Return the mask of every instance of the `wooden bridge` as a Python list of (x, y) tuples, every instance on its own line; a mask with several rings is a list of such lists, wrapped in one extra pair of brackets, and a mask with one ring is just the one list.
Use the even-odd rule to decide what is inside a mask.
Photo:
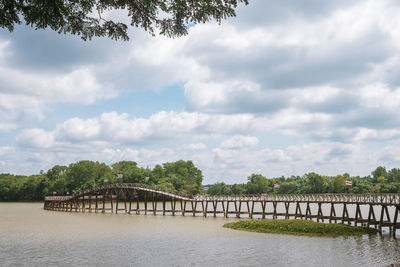
[[(45, 196), (44, 209), (49, 210), (63, 211), (115, 213), (122, 212), (129, 214), (178, 215), (225, 217), (250, 218), (259, 218), (312, 219), (321, 222), (329, 221), (329, 223), (345, 223), (360, 226), (374, 227), (380, 230), (384, 227), (388, 227), (390, 232), (395, 236), (396, 230), (400, 228), (400, 194), (297, 194), (218, 196), (189, 196), (162, 190), (143, 184), (120, 183), (102, 186), (82, 192), (73, 196)], [(157, 208), (158, 204), (163, 206)]]

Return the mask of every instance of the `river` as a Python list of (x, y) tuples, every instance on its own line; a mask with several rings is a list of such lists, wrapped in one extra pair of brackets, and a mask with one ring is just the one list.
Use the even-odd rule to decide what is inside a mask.
[(244, 232), (222, 228), (223, 224), (236, 219), (171, 216), (166, 216), (82, 213), (47, 211), (43, 210), (43, 203), (0, 203), (0, 266), (105, 266), (109, 265), (130, 266), (387, 266), (393, 263), (400, 263), (400, 240), (392, 238), (388, 234), (373, 236), (326, 238)]

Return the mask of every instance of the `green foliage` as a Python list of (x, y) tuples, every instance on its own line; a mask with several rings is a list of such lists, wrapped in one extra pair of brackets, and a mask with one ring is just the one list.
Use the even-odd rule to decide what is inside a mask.
[[(164, 174), (168, 181), (173, 185), (176, 190), (185, 194), (193, 195), (201, 193), (201, 187), (203, 176), (201, 170), (195, 167), (192, 161), (185, 161), (181, 160), (171, 163), (163, 163)], [(159, 170), (156, 171), (159, 172)]]
[(240, 3), (248, 4), (248, 0), (200, 0), (194, 1), (168, 0), (79, 0), (71, 0), (67, 1), (57, 0), (53, 1), (45, 0), (1, 0), (0, 5), (0, 27), (13, 31), (15, 24), (21, 24), (23, 20), (27, 24), (37, 29), (50, 28), (60, 33), (69, 33), (79, 35), (85, 40), (90, 39), (94, 36), (107, 36), (112, 39), (128, 40), (127, 30), (128, 26), (121, 22), (105, 19), (108, 17), (102, 13), (109, 10), (126, 10), (130, 19), (130, 26), (139, 27), (153, 34), (157, 30), (163, 35), (170, 37), (181, 36), (187, 34), (188, 25), (207, 22), (213, 20), (220, 22), (224, 19), (235, 16), (235, 9)]
[(322, 193), (326, 191), (327, 183), (327, 178), (328, 177), (322, 176), (313, 172), (305, 175), (305, 179), (307, 179), (308, 186), (307, 191), (309, 192), (303, 192), (306, 193)]
[(252, 175), (248, 177), (248, 180), (246, 193), (251, 194), (258, 194), (270, 192), (272, 191), (271, 187), (273, 183), (271, 183), (273, 182), (260, 174), (252, 174)]
[(340, 193), (344, 192), (345, 188), (345, 180), (349, 178), (349, 174), (346, 178), (344, 175), (337, 175), (331, 179), (331, 188), (330, 192), (335, 192)]
[(247, 220), (245, 221), (233, 222), (224, 224), (223, 227), (241, 230), (265, 233), (270, 233), (289, 234), (300, 235), (323, 236), (333, 236), (331, 237), (356, 235), (369, 234), (375, 234), (378, 232), (376, 229), (364, 227), (357, 227), (341, 224), (330, 224), (320, 223), (309, 220)]
[(374, 179), (376, 180), (380, 177), (383, 176), (381, 177), (385, 177), (387, 176), (387, 172), (385, 167), (380, 166), (378, 167), (371, 173)]
[[(201, 193), (213, 195), (273, 194), (300, 194), (323, 193), (400, 193), (400, 169), (393, 169), (388, 172), (382, 167), (378, 167), (372, 174), (386, 174), (375, 178), (370, 176), (362, 177), (357, 176), (353, 177), (346, 173), (332, 177), (324, 176), (313, 172), (301, 176), (281, 177), (269, 179), (260, 174), (252, 174), (247, 179), (247, 183), (230, 185), (223, 182), (210, 185), (208, 192), (203, 192), (202, 187), (203, 176), (201, 170), (196, 167), (192, 161), (178, 161), (156, 165), (153, 169), (140, 167), (134, 161), (120, 161), (109, 166), (103, 163), (84, 160), (65, 166), (56, 165), (46, 172), (37, 175), (25, 176), (9, 174), (0, 174), (0, 201), (38, 201), (43, 200), (44, 196), (49, 195), (54, 191), (59, 195), (65, 195), (68, 191), (72, 194), (104, 184), (104, 179), (108, 179), (109, 183), (125, 182), (130, 183), (145, 183), (167, 191), (173, 191), (191, 195), (197, 195)], [(353, 186), (345, 186), (345, 179), (352, 180)], [(275, 183), (280, 184), (280, 189), (272, 188)], [(118, 174), (123, 174), (122, 181), (116, 178)], [(151, 177), (147, 182), (145, 177)]]
[(231, 195), (233, 194), (232, 190), (230, 186), (222, 182), (220, 183), (216, 183), (211, 187), (209, 188), (208, 193), (208, 194), (213, 195)]
[[(154, 169), (138, 167), (136, 162), (130, 161), (123, 161), (112, 164), (111, 167), (103, 163), (84, 160), (65, 166), (56, 165), (45, 173), (41, 172), (39, 175), (23, 176), (18, 176), (10, 174), (0, 174), (0, 201), (26, 201), (43, 200), (44, 196), (51, 195), (54, 190), (59, 195), (64, 195), (68, 192), (72, 194), (104, 184), (104, 179), (106, 179), (111, 183), (116, 183), (121, 181), (117, 179), (117, 174), (123, 174), (122, 182), (135, 183), (146, 183), (167, 191), (176, 191), (185, 194), (195, 195), (200, 193), (203, 178), (201, 170), (194, 166), (193, 161), (179, 161), (155, 166)], [(150, 177), (150, 181), (146, 181), (145, 177)]]
[[(223, 195), (230, 190), (234, 195), (249, 194), (294, 194), (335, 193), (354, 193), (358, 194), (365, 193), (400, 193), (400, 169), (393, 169), (386, 173), (386, 177), (376, 178), (369, 176), (363, 177), (355, 176), (353, 177), (347, 173), (330, 177), (325, 176), (312, 172), (302, 176), (281, 177), (269, 179), (260, 174), (252, 174), (247, 178), (248, 182), (245, 184), (239, 184), (229, 185), (222, 183), (217, 183), (214, 185), (210, 185), (207, 194), (214, 195)], [(376, 173), (385, 173), (386, 171), (384, 167), (378, 167)], [(351, 180), (354, 186), (345, 186), (345, 180)], [(273, 184), (279, 184), (281, 189), (274, 189)]]

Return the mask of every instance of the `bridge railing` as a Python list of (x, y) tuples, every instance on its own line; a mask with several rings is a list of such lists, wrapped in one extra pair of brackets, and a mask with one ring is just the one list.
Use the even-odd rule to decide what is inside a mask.
[(209, 201), (235, 201), (239, 200), (244, 201), (296, 201), (325, 202), (360, 203), (383, 204), (400, 205), (400, 193), (380, 193), (358, 194), (278, 194), (269, 194), (247, 195), (238, 195), (212, 196), (208, 195), (192, 196), (179, 193), (180, 192), (166, 190), (145, 184), (131, 183), (119, 183), (113, 184), (103, 185), (90, 190), (86, 190), (71, 196), (49, 196), (45, 197), (45, 201), (66, 201), (91, 195), (98, 195), (98, 197), (102, 197), (102, 192), (109, 190), (124, 189), (133, 189), (152, 192), (168, 196), (180, 198), (184, 200)]
[(196, 196), (195, 199), (200, 201), (204, 200), (213, 201), (233, 201), (238, 200), (247, 201), (245, 200), (254, 201), (301, 201), (324, 202), (335, 202), (358, 203), (379, 203), (392, 204), (396, 205), (400, 204), (400, 193), (373, 193), (371, 194), (276, 194), (242, 195), (238, 195), (232, 196), (228, 195), (222, 196), (208, 196), (206, 195)]
[(117, 183), (115, 184), (102, 185), (92, 189), (82, 191), (77, 194), (70, 196), (46, 196), (44, 201), (65, 201), (78, 198), (89, 195), (94, 194), (98, 194), (101, 196), (100, 192), (108, 190), (123, 189), (135, 189), (139, 190), (155, 192), (161, 194), (189, 199), (193, 199), (193, 196), (185, 194), (180, 193), (176, 191), (162, 189), (158, 187), (145, 184), (135, 183)]

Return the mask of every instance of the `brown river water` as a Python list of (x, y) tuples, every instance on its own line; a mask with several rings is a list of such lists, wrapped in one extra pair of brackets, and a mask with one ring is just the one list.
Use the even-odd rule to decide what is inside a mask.
[(0, 266), (106, 266), (110, 265), (127, 266), (387, 266), (400, 262), (400, 238), (395, 239), (386, 234), (374, 236), (346, 237), (331, 238), (252, 233), (223, 228), (224, 223), (237, 220), (232, 218), (211, 218), (180, 216), (105, 214), (47, 211), (43, 210), (43, 203), (0, 203)]

